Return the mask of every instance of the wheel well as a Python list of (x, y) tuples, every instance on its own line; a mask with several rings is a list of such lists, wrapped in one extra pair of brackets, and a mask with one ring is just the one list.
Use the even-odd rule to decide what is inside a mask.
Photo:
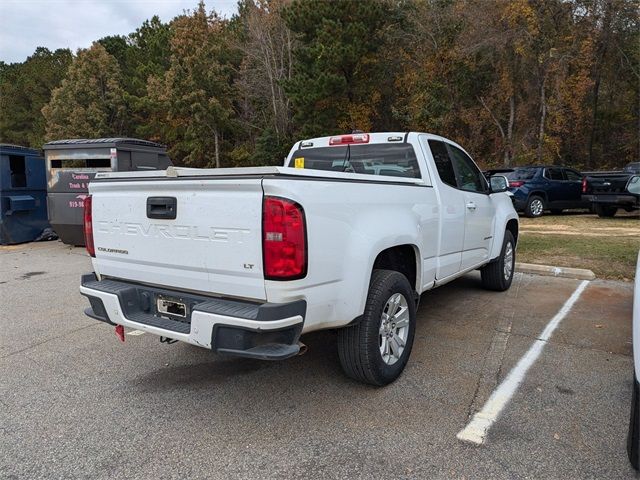
[(373, 265), (373, 269), (382, 269), (393, 270), (403, 274), (408, 280), (410, 284), (417, 292), (417, 259), (415, 246), (407, 244), (408, 245), (401, 245), (389, 248), (379, 253)]
[(507, 222), (506, 229), (507, 230), (511, 232), (514, 238), (514, 240), (517, 246), (518, 234), (519, 228), (517, 220), (513, 219), (512, 219)]

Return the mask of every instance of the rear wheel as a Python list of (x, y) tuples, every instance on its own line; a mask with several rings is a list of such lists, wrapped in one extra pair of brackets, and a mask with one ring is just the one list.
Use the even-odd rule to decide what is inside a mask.
[(545, 206), (544, 201), (540, 196), (533, 196), (529, 197), (524, 212), (527, 217), (533, 218), (542, 216)]
[(515, 265), (515, 241), (511, 232), (507, 230), (504, 237), (501, 253), (499, 258), (481, 268), (481, 276), (483, 287), (489, 290), (502, 291), (508, 290), (512, 283)]
[(364, 315), (358, 324), (338, 331), (338, 351), (341, 364), (346, 374), (350, 377), (361, 382), (379, 386), (391, 383), (400, 376), (409, 358), (415, 333), (416, 306), (412, 289), (406, 277), (399, 272), (387, 270), (374, 270), (368, 294)]
[(618, 209), (614, 206), (596, 204), (595, 206), (595, 210), (597, 215), (602, 218), (607, 218), (614, 217)]

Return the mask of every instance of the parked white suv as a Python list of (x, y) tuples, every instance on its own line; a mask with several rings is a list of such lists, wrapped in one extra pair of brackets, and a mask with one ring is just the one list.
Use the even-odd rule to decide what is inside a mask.
[(339, 329), (338, 346), (340, 361), (349, 377), (378, 386), (394, 381), (407, 364), (414, 337), (419, 294), (480, 268), (484, 287), (499, 291), (508, 289), (512, 281), (519, 219), (506, 192), (505, 177), (493, 177), (490, 185), (467, 153), (457, 144), (439, 136), (414, 132), (357, 134), (311, 139), (295, 143), (283, 167), (216, 169), (170, 168), (166, 171), (99, 173), (89, 187), (90, 195), (85, 202), (86, 242), (95, 272), (82, 277), (81, 292), (92, 304), (85, 312), (91, 317), (117, 326), (122, 335), (122, 325), (228, 354), (263, 359), (284, 359), (298, 354), (300, 334), (322, 329)]

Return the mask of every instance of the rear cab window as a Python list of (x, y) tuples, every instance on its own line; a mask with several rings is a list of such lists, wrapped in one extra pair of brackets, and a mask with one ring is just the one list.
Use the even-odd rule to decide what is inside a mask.
[(291, 157), (291, 166), (298, 168), (339, 172), (346, 172), (370, 175), (399, 177), (420, 179), (421, 176), (417, 158), (413, 146), (407, 143), (370, 143), (320, 147), (304, 148), (296, 150)]

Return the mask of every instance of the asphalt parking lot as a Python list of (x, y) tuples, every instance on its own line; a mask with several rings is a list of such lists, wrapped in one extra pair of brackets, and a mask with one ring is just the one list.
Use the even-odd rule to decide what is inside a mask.
[(511, 290), (502, 294), (481, 290), (476, 272), (423, 296), (418, 313), (418, 328), (411, 359), (402, 377), (390, 387), (377, 389), (354, 383), (342, 374), (335, 346), (335, 332), (319, 332), (302, 338), (309, 347), (308, 354), (278, 363), (223, 357), (186, 344), (164, 345), (154, 335), (127, 335), (124, 345), (118, 341), (111, 328), (82, 315), (87, 302), (78, 292), (79, 275), (92, 269), (84, 250), (56, 242), (0, 248), (1, 402), (0, 478), (531, 478), (634, 478), (624, 452), (632, 384), (631, 329), (632, 283), (592, 280), (549, 340), (480, 447), (455, 438), (579, 286), (578, 280), (517, 274)]

